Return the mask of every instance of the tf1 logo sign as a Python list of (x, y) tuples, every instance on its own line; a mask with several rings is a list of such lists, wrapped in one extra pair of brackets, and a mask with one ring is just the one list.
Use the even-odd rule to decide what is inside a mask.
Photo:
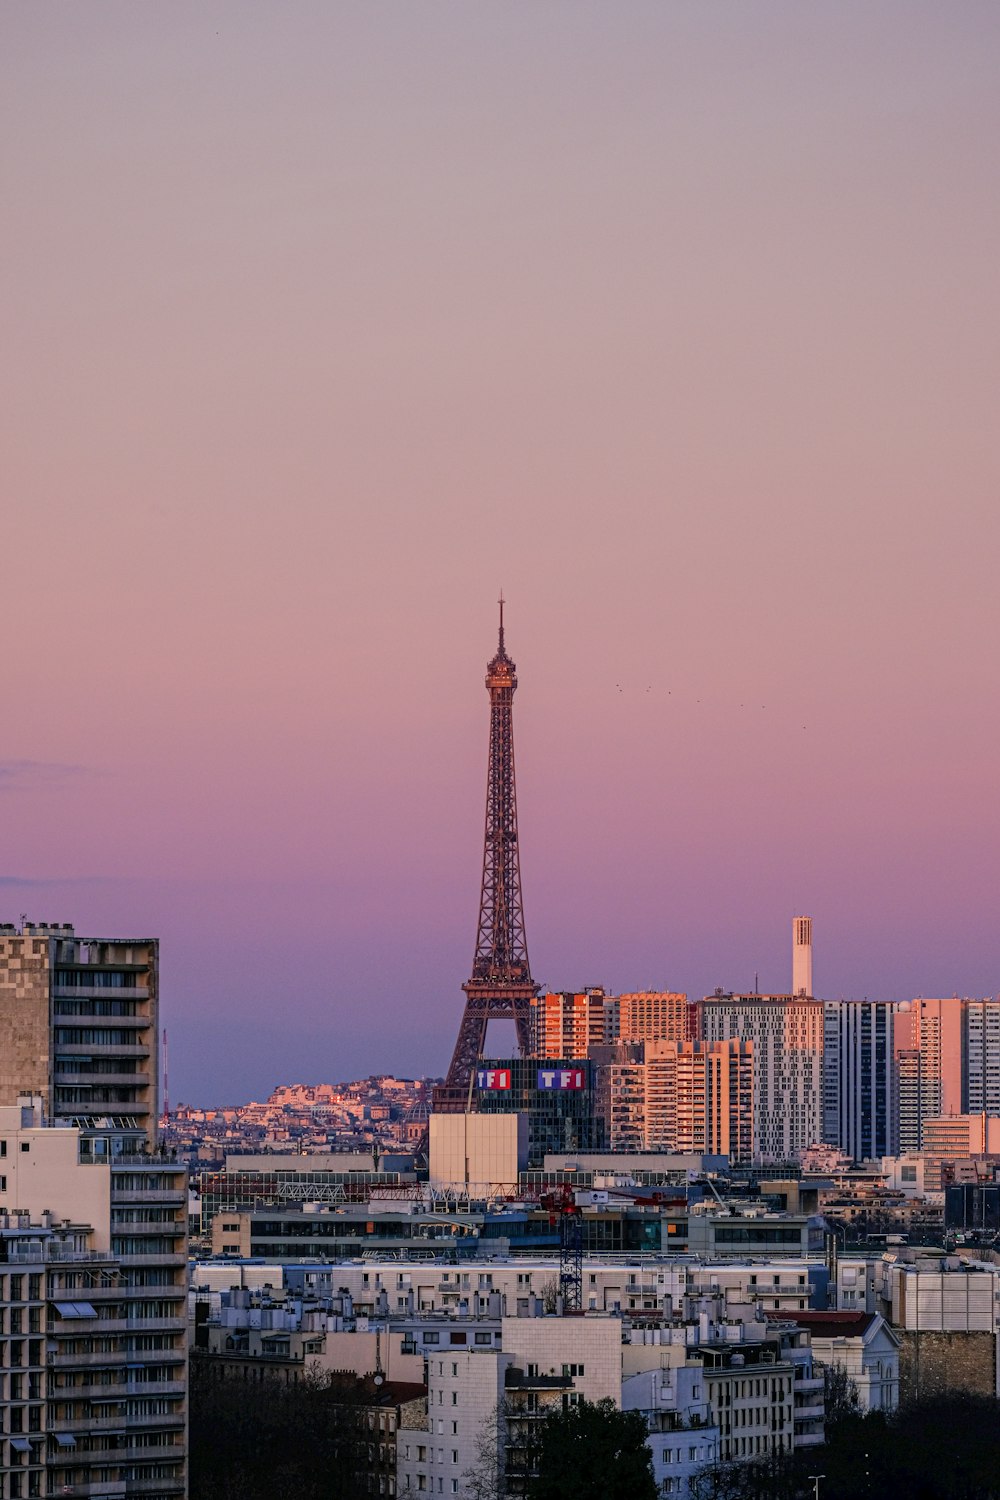
[(509, 1090), (511, 1086), (511, 1073), (509, 1069), (481, 1069), (476, 1072), (477, 1087), (482, 1090)]
[(585, 1086), (585, 1075), (583, 1069), (556, 1069), (552, 1070), (540, 1069), (537, 1075), (537, 1085), (540, 1090), (582, 1090)]

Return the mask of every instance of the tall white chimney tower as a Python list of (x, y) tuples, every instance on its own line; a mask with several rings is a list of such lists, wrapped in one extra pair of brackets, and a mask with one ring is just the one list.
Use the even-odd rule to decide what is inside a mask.
[(813, 996), (812, 953), (812, 919), (808, 916), (795, 916), (793, 920), (792, 991), (793, 995)]

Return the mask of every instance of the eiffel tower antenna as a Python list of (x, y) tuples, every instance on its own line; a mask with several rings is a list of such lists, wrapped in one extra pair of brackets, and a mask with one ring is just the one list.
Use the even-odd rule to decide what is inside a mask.
[(487, 666), (486, 685), (490, 698), (490, 730), (483, 867), (479, 913), (471, 976), (463, 987), (466, 1002), (445, 1089), (461, 1091), (464, 1109), (470, 1078), (484, 1049), (488, 1022), (493, 1019), (511, 1019), (515, 1022), (518, 1046), (523, 1056), (528, 1052), (530, 1003), (540, 990), (531, 977), (525, 934), (520, 875), (511, 702), (517, 686), (516, 669), (505, 648), (503, 615), (504, 601), (501, 591), (498, 651)]

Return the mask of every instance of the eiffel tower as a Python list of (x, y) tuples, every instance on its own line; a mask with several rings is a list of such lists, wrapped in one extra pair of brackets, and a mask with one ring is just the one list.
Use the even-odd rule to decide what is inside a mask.
[(498, 651), (487, 666), (486, 687), (490, 696), (490, 736), (482, 882), (476, 942), (471, 977), (462, 987), (467, 998), (445, 1086), (436, 1092), (435, 1108), (465, 1109), (470, 1081), (478, 1059), (483, 1055), (489, 1020), (512, 1019), (515, 1023), (518, 1047), (523, 1056), (529, 1051), (529, 1004), (539, 991), (531, 976), (526, 943), (519, 866), (512, 717), (512, 698), (517, 686), (516, 669), (504, 646), (503, 599), (501, 594)]

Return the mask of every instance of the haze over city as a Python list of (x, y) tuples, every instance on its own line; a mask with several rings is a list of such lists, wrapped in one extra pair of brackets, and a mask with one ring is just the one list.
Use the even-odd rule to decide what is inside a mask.
[(77, 931), (159, 936), (174, 1100), (244, 1099), (285, 1081), (446, 1070), (468, 978), (479, 889), (488, 714), (483, 680), (502, 586), (519, 686), (515, 709), (522, 872), (531, 970), (540, 983), (677, 989), (788, 988), (791, 915), (813, 914), (820, 997), (997, 993), (996, 560), (999, 538), (996, 427), (1000, 15), (992, 4), (705, 7), (575, 5), (385, 8), (108, 5), (8, 7), (3, 24), (5, 166), (4, 574), (0, 602), (9, 678), (0, 767), (2, 917), (74, 922)]

